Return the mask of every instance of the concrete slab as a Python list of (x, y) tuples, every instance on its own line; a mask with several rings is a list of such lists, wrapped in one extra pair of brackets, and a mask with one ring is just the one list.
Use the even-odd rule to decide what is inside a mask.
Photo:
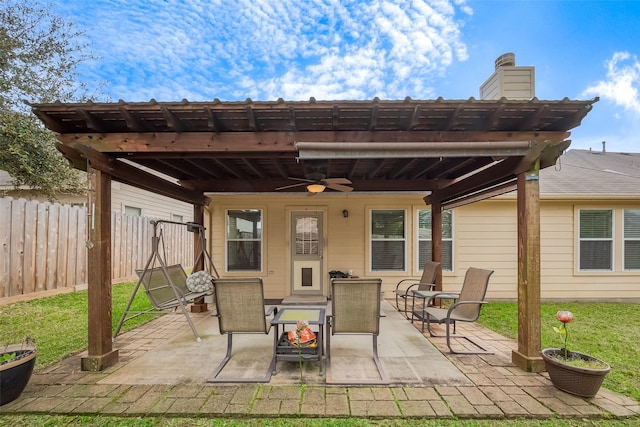
[[(227, 337), (219, 334), (217, 318), (208, 316), (196, 321), (196, 327), (203, 340), (197, 343), (188, 328), (141, 356), (122, 366), (101, 380), (99, 384), (204, 384), (226, 353)], [(471, 381), (385, 300), (381, 305), (385, 316), (381, 320), (381, 331), (378, 340), (379, 357), (392, 385), (432, 386), (437, 385), (462, 386), (472, 385)], [(331, 339), (331, 360), (332, 378), (344, 382), (351, 380), (355, 383), (379, 378), (372, 356), (372, 340), (370, 336), (350, 335), (334, 335)], [(273, 330), (270, 335), (254, 334), (234, 334), (232, 358), (219, 375), (224, 378), (247, 378), (264, 376), (271, 360), (273, 349)], [(279, 362), (277, 366), (278, 373), (270, 378), (270, 385), (297, 384), (301, 383), (299, 362)], [(302, 381), (306, 384), (325, 384), (325, 377), (319, 375), (319, 362), (302, 362)]]

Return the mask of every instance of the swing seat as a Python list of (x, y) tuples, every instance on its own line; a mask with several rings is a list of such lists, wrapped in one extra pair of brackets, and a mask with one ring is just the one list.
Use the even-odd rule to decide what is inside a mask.
[[(201, 297), (213, 294), (213, 289), (206, 290), (201, 277), (196, 280), (195, 292), (191, 291), (187, 285), (187, 276), (181, 264), (166, 265), (166, 253), (163, 258), (164, 241), (161, 224), (168, 223), (188, 226), (187, 230), (196, 233), (199, 240), (196, 242), (201, 251), (194, 262), (194, 266), (202, 265), (206, 259), (209, 267), (207, 273), (214, 273), (217, 278), (218, 274), (206, 249), (206, 242), (204, 236), (204, 227), (194, 223), (180, 223), (172, 221), (155, 220), (151, 222), (154, 227), (152, 242), (153, 249), (144, 269), (136, 270), (139, 279), (131, 295), (113, 335), (114, 340), (118, 335), (125, 321), (154, 310), (181, 309), (198, 342), (201, 340), (187, 310), (186, 306)], [(153, 308), (142, 312), (137, 312), (129, 310), (140, 287), (144, 287), (147, 296)], [(202, 291), (197, 293), (199, 287)]]
[(183, 268), (180, 264), (165, 266), (166, 276), (162, 266), (145, 270), (135, 270), (144, 287), (145, 292), (154, 308), (160, 310), (175, 308), (192, 302), (196, 299), (206, 295), (211, 295), (213, 291), (199, 292), (193, 292), (187, 288), (187, 275)]

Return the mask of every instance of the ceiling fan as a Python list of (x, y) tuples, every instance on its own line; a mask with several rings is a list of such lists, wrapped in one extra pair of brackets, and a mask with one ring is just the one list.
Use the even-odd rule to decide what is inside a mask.
[(347, 186), (353, 183), (348, 178), (326, 178), (324, 174), (317, 172), (315, 172), (305, 175), (306, 178), (301, 178), (289, 177), (288, 179), (296, 181), (301, 181), (300, 183), (279, 187), (274, 190), (282, 190), (305, 185), (307, 190), (311, 195), (323, 192), (327, 188), (343, 192), (352, 192), (354, 188)]

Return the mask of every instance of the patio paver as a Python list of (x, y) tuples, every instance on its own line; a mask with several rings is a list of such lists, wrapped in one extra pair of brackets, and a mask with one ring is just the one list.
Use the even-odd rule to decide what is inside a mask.
[[(429, 338), (436, 347), (472, 381), (472, 386), (419, 386), (407, 385), (347, 387), (343, 386), (245, 385), (180, 384), (120, 385), (98, 383), (109, 373), (79, 372), (81, 354), (72, 356), (55, 365), (34, 373), (31, 381), (20, 398), (0, 408), (0, 415), (37, 413), (58, 414), (87, 414), (157, 416), (185, 416), (190, 414), (213, 417), (272, 417), (277, 416), (395, 418), (453, 418), (494, 419), (524, 417), (540, 419), (550, 418), (640, 418), (640, 402), (604, 389), (591, 399), (584, 399), (556, 390), (545, 373), (527, 373), (510, 364), (510, 351), (516, 344), (475, 324), (458, 326), (463, 334), (482, 336), (482, 341), (495, 349), (496, 354), (489, 356), (449, 355), (443, 338)], [(165, 316), (118, 338), (121, 348), (134, 349), (131, 354), (139, 354), (154, 348), (171, 335), (188, 328), (183, 316)], [(123, 357), (118, 364), (127, 364), (133, 357)]]

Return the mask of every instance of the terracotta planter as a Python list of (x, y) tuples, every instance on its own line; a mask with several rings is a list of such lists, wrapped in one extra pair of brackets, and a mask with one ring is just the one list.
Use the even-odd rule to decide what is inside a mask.
[(0, 365), (0, 406), (4, 405), (18, 398), (25, 388), (32, 374), (34, 368), (37, 351), (35, 345), (29, 345), (17, 344), (4, 347), (0, 347), (0, 355), (7, 353), (16, 353), (16, 358)]
[(594, 357), (579, 352), (567, 351), (568, 357), (578, 358), (588, 361), (593, 361), (601, 363), (604, 367), (603, 369), (571, 366), (552, 356), (556, 355), (562, 358), (564, 353), (563, 349), (553, 348), (547, 349), (543, 349), (541, 353), (545, 363), (547, 371), (552, 382), (558, 389), (578, 396), (590, 398), (596, 395), (606, 375), (611, 369), (608, 364)]

